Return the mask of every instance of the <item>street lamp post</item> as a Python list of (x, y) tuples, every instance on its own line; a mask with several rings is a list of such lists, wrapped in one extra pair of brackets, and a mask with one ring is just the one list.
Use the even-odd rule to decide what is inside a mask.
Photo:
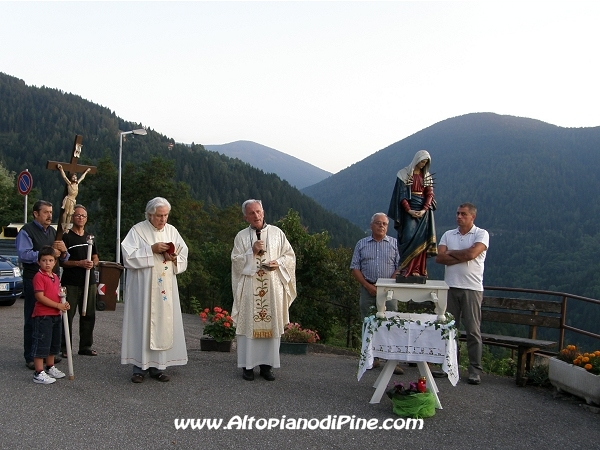
[[(119, 156), (118, 175), (118, 188), (117, 211), (117, 226), (116, 249), (116, 262), (120, 264), (120, 237), (121, 215), (121, 182), (122, 160), (122, 153), (123, 135), (133, 134), (136, 135), (145, 135), (148, 133), (144, 128), (128, 131), (120, 132)], [(119, 291), (117, 289), (117, 300), (119, 296)]]

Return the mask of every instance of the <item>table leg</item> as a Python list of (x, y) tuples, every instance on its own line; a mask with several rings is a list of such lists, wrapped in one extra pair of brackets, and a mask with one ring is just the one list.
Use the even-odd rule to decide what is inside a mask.
[(426, 378), (426, 383), (428, 388), (433, 394), (435, 398), (436, 404), (436, 409), (443, 409), (439, 400), (438, 394), (439, 390), (435, 382), (430, 370), (429, 366), (427, 362), (419, 361), (417, 364), (420, 374)]
[(438, 316), (439, 319), (443, 320), (445, 313), (447, 309), (447, 291), (445, 290), (439, 290), (436, 295), (437, 299), (437, 301), (435, 301), (435, 312)]
[(397, 362), (396, 360), (387, 360), (387, 361), (375, 383), (373, 385), (376, 389), (369, 403), (379, 403), (385, 391), (389, 381), (390, 380), (396, 366)]

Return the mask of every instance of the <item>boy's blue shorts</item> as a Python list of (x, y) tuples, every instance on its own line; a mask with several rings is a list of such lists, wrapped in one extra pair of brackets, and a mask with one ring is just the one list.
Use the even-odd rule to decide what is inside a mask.
[(33, 322), (33, 336), (31, 354), (33, 358), (45, 358), (51, 354), (54, 355), (60, 352), (61, 339), (62, 333), (62, 318), (60, 314), (55, 316), (39, 316), (32, 318)]

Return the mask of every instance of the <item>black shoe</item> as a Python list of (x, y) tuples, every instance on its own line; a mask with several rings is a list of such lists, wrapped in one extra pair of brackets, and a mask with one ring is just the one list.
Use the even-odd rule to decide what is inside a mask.
[(144, 376), (141, 374), (140, 374), (137, 373), (132, 375), (131, 380), (134, 383), (142, 383), (144, 380)]
[(274, 381), (275, 379), (274, 375), (271, 369), (271, 366), (265, 365), (261, 365), (260, 372), (260, 374), (265, 380), (270, 381)]
[(54, 362), (57, 363), (61, 362), (62, 361), (62, 357), (58, 355), (55, 355), (54, 358)]
[(26, 363), (26, 367), (31, 370), (35, 370), (35, 366), (34, 361), (29, 361), (27, 362)]
[(440, 370), (435, 370), (431, 371), (433, 377), (436, 378), (445, 378), (447, 377), (447, 373)]
[(243, 379), (246, 380), (250, 381), (254, 380), (254, 373), (253, 369), (245, 369), (244, 367), (243, 372)]
[(477, 374), (470, 374), (467, 381), (470, 384), (474, 385), (478, 385), (481, 383), (481, 379), (479, 375)]
[(170, 376), (162, 372), (157, 372), (159, 373), (151, 374), (150, 373), (150, 377), (157, 380), (161, 382), (167, 382), (170, 380)]

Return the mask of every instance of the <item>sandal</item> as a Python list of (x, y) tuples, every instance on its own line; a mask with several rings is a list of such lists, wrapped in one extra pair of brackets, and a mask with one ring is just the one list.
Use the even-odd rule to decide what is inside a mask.
[(170, 376), (161, 372), (161, 373), (150, 375), (153, 378), (159, 381), (160, 382), (167, 382), (170, 380)]
[(67, 351), (65, 351), (61, 353), (61, 357), (65, 359), (68, 358), (68, 354)]
[(83, 350), (79, 350), (78, 355), (93, 356), (97, 356), (98, 354), (95, 350), (89, 349), (85, 349)]
[(139, 374), (133, 374), (132, 378), (131, 376), (131, 381), (134, 383), (141, 383), (145, 380), (144, 379), (143, 375)]

